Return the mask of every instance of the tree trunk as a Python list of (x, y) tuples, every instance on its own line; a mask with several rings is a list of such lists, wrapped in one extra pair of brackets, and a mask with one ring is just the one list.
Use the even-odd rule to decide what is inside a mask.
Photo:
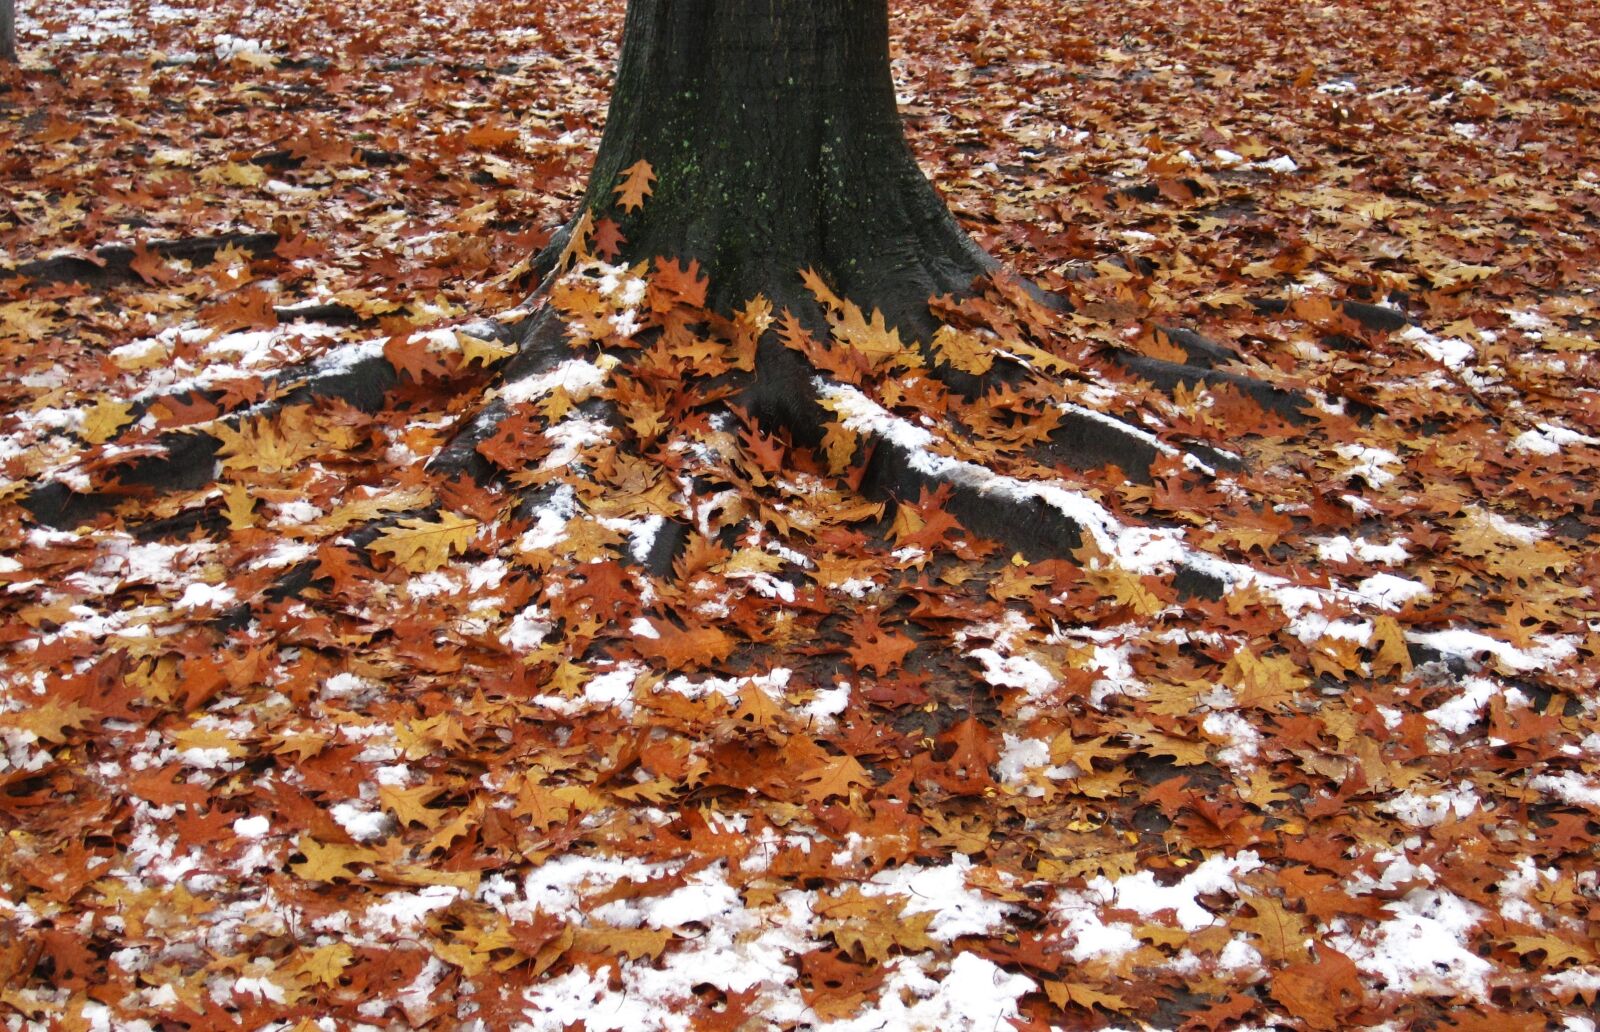
[(890, 69), (887, 0), (631, 0), (608, 119), (585, 205), (616, 214), (614, 192), (624, 169), (643, 158), (658, 176), (650, 201), (636, 216), (620, 220), (633, 260), (661, 255), (698, 259), (711, 279), (711, 306), (726, 311), (760, 292), (780, 306), (804, 296), (797, 270), (814, 267), (836, 291), (868, 309), (876, 307), (905, 332), (918, 337), (928, 328), (928, 297), (963, 289), (995, 263), (963, 233), (916, 164), (903, 136)]
[(15, 0), (0, 0), (0, 61), (15, 63), (17, 59), (15, 44)]

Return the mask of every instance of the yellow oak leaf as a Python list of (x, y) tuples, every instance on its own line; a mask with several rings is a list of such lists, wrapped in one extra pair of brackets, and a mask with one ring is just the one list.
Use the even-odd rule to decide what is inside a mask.
[(1520, 956), (1542, 951), (1545, 955), (1545, 964), (1552, 967), (1562, 965), (1568, 960), (1587, 965), (1596, 959), (1595, 951), (1586, 945), (1569, 941), (1548, 933), (1512, 936), (1506, 941)]
[(293, 862), (289, 865), (296, 875), (307, 881), (331, 882), (336, 880), (355, 878), (355, 873), (350, 868), (359, 864), (372, 864), (380, 858), (375, 851), (354, 846), (339, 844), (322, 844), (303, 834), (298, 841), (295, 849), (307, 859), (297, 862)]
[(251, 495), (247, 487), (241, 484), (227, 483), (222, 484), (223, 512), (230, 529), (235, 530), (248, 529), (254, 525), (254, 512), (255, 500)]
[(1371, 643), (1373, 654), (1370, 665), (1375, 676), (1386, 676), (1397, 671), (1402, 678), (1412, 670), (1412, 664), (1403, 629), (1393, 615), (1381, 615), (1375, 619)]
[(526, 816), (533, 831), (538, 832), (566, 820), (572, 809), (571, 804), (549, 787), (538, 783), (532, 776), (521, 778), (518, 785), (515, 802), (511, 812), (518, 816)]
[(843, 300), (833, 293), (818, 273), (812, 268), (808, 267), (800, 272), (802, 280), (808, 291), (812, 293), (818, 302), (828, 308), (837, 310), (843, 306)]
[(740, 689), (738, 706), (732, 714), (732, 720), (737, 724), (756, 729), (782, 729), (792, 722), (788, 712), (775, 702), (767, 692), (748, 680)]
[(66, 731), (81, 727), (96, 716), (96, 712), (73, 701), (64, 704), (51, 700), (20, 711), (0, 716), (0, 726), (12, 727), (33, 733), (38, 740), (59, 744), (66, 740)]
[(477, 361), (485, 368), (489, 368), (516, 353), (516, 348), (503, 345), (496, 341), (479, 338), (465, 333), (457, 332), (456, 336), (461, 349), (463, 367)]
[(1139, 616), (1151, 616), (1161, 611), (1165, 604), (1146, 585), (1141, 575), (1116, 566), (1108, 566), (1084, 571), (1089, 580), (1102, 594), (1112, 598), (1120, 605), (1126, 606)]
[(370, 497), (356, 499), (340, 506), (327, 516), (309, 525), (309, 529), (324, 533), (338, 532), (354, 524), (366, 522), (387, 514), (416, 510), (430, 506), (435, 500), (433, 490), (424, 487), (391, 491)]
[(225, 729), (197, 727), (190, 727), (172, 734), (174, 747), (181, 752), (192, 750), (203, 752), (222, 750), (231, 758), (243, 756), (247, 751), (246, 747), (234, 738), (233, 733)]
[(658, 778), (612, 790), (612, 796), (627, 802), (646, 802), (654, 804), (660, 804), (674, 797), (686, 787), (669, 780)]
[(557, 270), (565, 270), (573, 260), (583, 261), (591, 257), (588, 248), (594, 225), (593, 216), (588, 209), (584, 208), (558, 260)]
[(1062, 358), (1019, 340), (1006, 340), (999, 347), (1001, 351), (1021, 360), (1029, 366), (1052, 372), (1063, 373), (1075, 368), (1072, 363)]
[(824, 428), (823, 449), (830, 473), (837, 475), (846, 471), (850, 466), (858, 445), (858, 439), (855, 433), (845, 428), (841, 422), (829, 422)]
[(110, 438), (132, 419), (132, 404), (105, 398), (92, 407), (83, 411), (83, 422), (79, 429), (79, 434), (85, 442), (92, 444), (102, 443)]
[(576, 929), (573, 948), (581, 952), (610, 954), (636, 960), (645, 957), (654, 959), (662, 953), (673, 936), (670, 930), (654, 930), (646, 928), (629, 929), (606, 926)]
[(442, 811), (430, 809), (425, 804), (439, 795), (442, 789), (432, 784), (425, 784), (411, 788), (404, 788), (388, 785), (380, 785), (377, 791), (380, 804), (392, 813), (402, 826), (416, 824), (431, 829), (437, 825), (444, 815)]
[(210, 425), (207, 430), (222, 443), (218, 453), (225, 469), (254, 469), (270, 472), (292, 471), (303, 465), (306, 460), (320, 453), (348, 451), (355, 446), (357, 438), (354, 428), (330, 419), (321, 419), (301, 407), (286, 409), (278, 417), (266, 416), (242, 420), (236, 430), (223, 420)]
[(1260, 937), (1259, 947), (1265, 957), (1302, 963), (1312, 960), (1309, 948), (1310, 925), (1306, 916), (1286, 909), (1281, 901), (1268, 896), (1247, 896), (1242, 899), (1255, 912), (1253, 917), (1234, 916), (1230, 922), (1233, 928)]
[(1268, 710), (1287, 703), (1298, 693), (1309, 686), (1310, 680), (1295, 664), (1291, 657), (1284, 654), (1268, 657), (1258, 657), (1247, 649), (1240, 649), (1233, 657), (1224, 674), (1224, 683), (1233, 688), (1236, 700), (1240, 706)]
[(1099, 1006), (1113, 1012), (1126, 1012), (1130, 1007), (1125, 998), (1114, 994), (1102, 992), (1086, 984), (1045, 980), (1044, 985), (1047, 996), (1054, 1005), (1064, 1010), (1070, 1005), (1089, 1010)]
[(389, 555), (400, 565), (414, 573), (429, 572), (447, 563), (453, 553), (465, 551), (479, 527), (478, 521), (446, 511), (441, 511), (436, 522), (420, 517), (400, 519), (395, 526), (386, 529), (368, 546), (370, 550)]
[(481, 874), (476, 871), (451, 871), (427, 863), (403, 866), (384, 866), (376, 871), (379, 881), (402, 885), (423, 886), (442, 885), (475, 892), (481, 881)]
[(906, 900), (899, 896), (866, 896), (855, 886), (836, 896), (819, 898), (813, 910), (819, 919), (817, 934), (831, 936), (843, 951), (864, 960), (881, 963), (887, 960), (891, 950), (898, 948), (911, 953), (933, 948), (935, 944), (927, 934), (927, 929), (937, 911), (930, 910), (909, 914), (902, 914)]
[(889, 328), (881, 311), (874, 309), (870, 318), (864, 317), (861, 308), (846, 300), (836, 314), (829, 316), (834, 339), (841, 344), (862, 354), (871, 368), (875, 370), (890, 364), (914, 366), (920, 363), (915, 353), (907, 350), (897, 331)]
[(1141, 744), (1138, 752), (1148, 757), (1171, 756), (1175, 766), (1203, 766), (1210, 762), (1207, 750), (1207, 744), (1173, 736), (1152, 730), (1142, 730), (1137, 733)]
[(354, 950), (347, 943), (333, 943), (300, 953), (295, 970), (295, 975), (303, 980), (316, 982), (326, 986), (335, 985), (343, 971), (354, 958)]
[(940, 359), (960, 371), (975, 375), (987, 373), (993, 365), (994, 351), (973, 334), (961, 331), (949, 326), (942, 326), (935, 334), (931, 343), (935, 352)]

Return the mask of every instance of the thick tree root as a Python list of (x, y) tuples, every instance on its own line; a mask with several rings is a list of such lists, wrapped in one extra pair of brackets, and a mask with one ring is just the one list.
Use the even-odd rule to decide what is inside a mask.
[[(278, 370), (267, 377), (267, 401), (251, 405), (241, 404), (201, 423), (169, 429), (156, 437), (154, 454), (142, 454), (118, 465), (111, 488), (89, 493), (77, 491), (57, 474), (47, 474), (23, 497), (22, 504), (41, 524), (61, 528), (89, 522), (118, 505), (131, 494), (197, 489), (215, 481), (214, 464), (222, 440), (206, 427), (218, 423), (236, 431), (244, 419), (270, 418), (286, 410), (334, 400), (370, 413), (381, 406), (387, 393), (400, 382), (400, 375), (384, 355), (382, 338), (337, 349), (315, 360)], [(131, 436), (143, 416), (163, 400), (190, 401), (195, 394), (209, 402), (220, 402), (220, 396), (201, 387), (129, 399), (129, 425), (107, 443), (114, 446)], [(482, 319), (463, 325), (460, 330), (480, 339), (508, 343), (519, 338), (527, 321), (511, 314), (499, 319)], [(184, 526), (179, 522), (170, 524), (175, 532)]]
[[(95, 249), (90, 257), (67, 255), (35, 260), (16, 267), (13, 274), (42, 282), (76, 282), (102, 287), (132, 280), (139, 275), (132, 265), (140, 252), (124, 245), (109, 245)], [(269, 254), (278, 246), (281, 237), (275, 232), (232, 233), (209, 237), (198, 237), (169, 241), (155, 241), (144, 245), (147, 252), (163, 259), (184, 260), (193, 263), (207, 263), (223, 248), (237, 248), (259, 258)]]
[[(768, 330), (756, 341), (752, 373), (733, 372), (673, 388), (697, 418), (733, 423), (739, 418), (718, 402), (696, 405), (692, 392), (731, 397), (767, 431), (819, 454), (830, 432), (854, 434), (856, 467), (847, 480), (865, 498), (897, 507), (936, 498), (965, 531), (1033, 559), (1088, 555), (1171, 580), (1181, 594), (1214, 598), (1248, 575), (1182, 544), (1175, 527), (1127, 528), (1094, 498), (1050, 477), (1051, 471), (1116, 467), (1131, 481), (1151, 484), (1157, 464), (1176, 462), (1199, 479), (1240, 467), (1240, 459), (1199, 442), (1170, 442), (1116, 415), (1045, 394), (1053, 429), (1015, 454), (1017, 473), (961, 457), (971, 446), (894, 414)], [(525, 424), (530, 405), (571, 384), (633, 381), (659, 329), (623, 346), (591, 346), (569, 339), (568, 314), (549, 298), (575, 247), (569, 224), (529, 264), (534, 311), (461, 327), (473, 336), (517, 347), (496, 366), (481, 399), (426, 462), (426, 476), (439, 486), (455, 482), (498, 497), (499, 516), (513, 527), (538, 526), (558, 509), (566, 520), (607, 520), (542, 471), (509, 469), (485, 448), (515, 416)], [(710, 535), (731, 549), (739, 539), (765, 537), (759, 474), (732, 435), (722, 435), (697, 466), (680, 468), (675, 514), (651, 522), (649, 533), (627, 543), (623, 559), (651, 575), (669, 577), (696, 537)], [(202, 424), (165, 431), (152, 450), (117, 467), (108, 488), (76, 492), (60, 478), (46, 478), (22, 503), (39, 522), (62, 528), (92, 521), (134, 495), (199, 490), (214, 482), (222, 437)], [(215, 422), (234, 431), (247, 419), (271, 419), (291, 409), (335, 401), (369, 413), (380, 408), (404, 378), (374, 340), (271, 374), (267, 402), (222, 413)], [(1242, 356), (1189, 330), (1161, 327), (1161, 335), (1189, 359), (1181, 364), (1126, 351), (1096, 350), (1096, 359), (1162, 391), (1225, 384), (1288, 423), (1305, 423), (1311, 403), (1304, 395), (1248, 376)], [(988, 375), (959, 370), (925, 339), (905, 341), (951, 397), (982, 399), (989, 391), (1013, 392), (1044, 375), (1025, 362), (1002, 356)], [(295, 563), (266, 588), (216, 618), (222, 629), (241, 628), (271, 607), (329, 586), (318, 560)], [(381, 514), (341, 529), (337, 538), (366, 564), (381, 563), (369, 549), (399, 526), (440, 519), (443, 504), (435, 500)], [(221, 510), (209, 504), (131, 526), (142, 540), (223, 532)], [(608, 390), (577, 398), (577, 417), (628, 438), (628, 418)], [(779, 292), (780, 305), (828, 339), (830, 303)], [(1068, 300), (1011, 280), (1035, 322), (1071, 312)], [(749, 515), (713, 525), (704, 514), (731, 482)], [(568, 486), (590, 475), (580, 462), (557, 473)], [(564, 431), (553, 419), (544, 421), (544, 453)], [(134, 422), (160, 398), (134, 398)], [(624, 448), (641, 452), (664, 446), (642, 439)]]

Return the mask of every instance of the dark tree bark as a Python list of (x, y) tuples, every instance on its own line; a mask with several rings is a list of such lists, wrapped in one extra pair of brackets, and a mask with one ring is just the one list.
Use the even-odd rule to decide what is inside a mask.
[(15, 63), (17, 59), (15, 44), (15, 0), (0, 0), (0, 61)]
[(658, 176), (654, 194), (638, 217), (623, 220), (629, 257), (678, 256), (699, 259), (711, 279), (712, 306), (726, 310), (761, 292), (781, 305), (803, 294), (797, 270), (813, 267), (840, 293), (868, 310), (876, 307), (912, 337), (928, 329), (927, 298), (964, 289), (996, 264), (963, 233), (916, 163), (904, 139), (890, 68), (886, 0), (631, 0), (609, 116), (585, 204), (611, 210), (622, 171), (640, 159), (649, 160)]

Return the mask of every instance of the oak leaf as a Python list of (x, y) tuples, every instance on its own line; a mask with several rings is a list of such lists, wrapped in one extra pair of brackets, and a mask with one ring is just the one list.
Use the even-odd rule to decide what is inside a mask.
[(347, 943), (337, 942), (307, 950), (301, 950), (293, 971), (300, 980), (315, 982), (325, 986), (336, 985), (344, 970), (354, 958), (354, 950)]
[(926, 930), (938, 911), (929, 910), (903, 915), (905, 900), (897, 896), (867, 896), (853, 886), (836, 897), (820, 897), (813, 909), (819, 920), (816, 934), (831, 936), (836, 944), (846, 953), (865, 960), (880, 963), (886, 961), (894, 948), (916, 953), (936, 946)]
[(1549, 933), (1512, 936), (1506, 941), (1520, 957), (1540, 951), (1545, 955), (1545, 965), (1555, 967), (1570, 961), (1580, 964), (1590, 964), (1597, 958), (1594, 949), (1585, 944), (1572, 942)]
[(284, 411), (276, 418), (266, 415), (242, 420), (236, 429), (223, 420), (215, 423), (207, 430), (222, 443), (217, 453), (226, 470), (254, 469), (266, 472), (282, 472), (296, 469), (307, 459), (324, 451), (347, 451), (355, 446), (357, 435), (353, 428), (335, 417), (319, 415), (299, 406)]
[(398, 374), (405, 374), (416, 382), (447, 377), (452, 373), (461, 359), (459, 350), (439, 349), (428, 336), (419, 338), (408, 334), (400, 334), (388, 338), (383, 345), (383, 356)]
[(651, 310), (658, 312), (667, 312), (678, 304), (697, 309), (705, 306), (709, 281), (702, 275), (699, 260), (692, 260), (686, 263), (658, 259), (649, 281), (648, 294)]
[(973, 375), (983, 375), (989, 371), (994, 362), (994, 351), (974, 335), (948, 326), (942, 326), (935, 334), (932, 342), (932, 348), (939, 359), (960, 371)]
[(296, 875), (305, 880), (328, 882), (353, 879), (356, 874), (348, 868), (361, 864), (372, 864), (380, 858), (375, 851), (349, 845), (320, 843), (303, 834), (297, 842), (296, 850), (306, 858), (302, 861), (291, 862), (290, 866)]
[(1101, 991), (1087, 984), (1045, 980), (1044, 985), (1047, 996), (1053, 1004), (1064, 1010), (1071, 1005), (1090, 1011), (1097, 1005), (1116, 1014), (1129, 1011), (1130, 1005), (1124, 997)]
[(1235, 653), (1224, 674), (1224, 683), (1232, 687), (1239, 706), (1268, 710), (1287, 704), (1300, 692), (1309, 686), (1310, 680), (1296, 665), (1292, 657), (1286, 654), (1260, 658), (1245, 647)]
[(344, 503), (327, 516), (307, 526), (320, 533), (331, 534), (356, 524), (373, 520), (384, 515), (424, 508), (434, 503), (435, 496), (431, 488), (419, 487), (386, 492), (366, 497), (357, 497)]
[(738, 707), (732, 713), (732, 720), (738, 724), (760, 730), (781, 730), (792, 722), (788, 712), (776, 703), (768, 693), (754, 683), (747, 680), (740, 690)]
[(1402, 678), (1412, 670), (1412, 664), (1403, 629), (1393, 616), (1385, 614), (1375, 617), (1372, 636), (1370, 643), (1373, 653), (1370, 664), (1374, 676), (1389, 676), (1396, 673)]
[(512, 811), (515, 815), (527, 817), (533, 830), (537, 832), (566, 821), (572, 809), (571, 803), (551, 788), (538, 782), (533, 776), (522, 777), (518, 784), (516, 798)]
[(456, 337), (461, 349), (461, 365), (467, 366), (477, 362), (485, 369), (490, 368), (516, 353), (516, 349), (493, 340), (481, 338), (457, 331)]
[(430, 784), (425, 784), (411, 788), (405, 788), (389, 785), (379, 785), (377, 791), (381, 805), (392, 813), (402, 826), (416, 824), (430, 829), (436, 826), (444, 815), (443, 811), (428, 808), (426, 804), (442, 792), (440, 787)]
[(223, 514), (228, 523), (230, 530), (239, 530), (248, 529), (254, 525), (254, 510), (256, 502), (245, 485), (233, 483), (224, 483), (221, 488), (223, 503)]
[(798, 960), (803, 979), (800, 989), (803, 999), (823, 1019), (829, 1021), (843, 1019), (854, 1015), (884, 980), (886, 971), (882, 965), (855, 962), (848, 955), (832, 949), (818, 949), (802, 955)]
[(1296, 962), (1303, 962), (1310, 959), (1308, 940), (1310, 936), (1310, 925), (1305, 915), (1288, 910), (1281, 901), (1269, 896), (1244, 896), (1242, 901), (1250, 906), (1254, 913), (1252, 917), (1235, 916), (1231, 922), (1233, 928), (1259, 937), (1262, 955), (1270, 959), (1285, 959)]
[(843, 307), (829, 319), (834, 339), (844, 346), (863, 356), (871, 370), (877, 370), (891, 364), (915, 366), (921, 363), (915, 353), (907, 349), (898, 332), (889, 328), (881, 311), (874, 309), (869, 320), (859, 307), (849, 302), (844, 302)]
[(656, 930), (645, 928), (621, 928), (600, 926), (576, 929), (572, 948), (580, 952), (609, 954), (635, 960), (647, 957), (653, 960), (659, 957), (673, 937), (671, 930)]
[(819, 766), (805, 771), (799, 775), (798, 780), (805, 786), (804, 795), (807, 800), (820, 803), (834, 797), (848, 797), (853, 787), (871, 787), (874, 783), (869, 773), (851, 756), (841, 755)]
[(630, 213), (642, 207), (645, 199), (653, 193), (651, 184), (656, 178), (650, 163), (642, 158), (624, 171), (624, 181), (612, 191), (620, 196), (618, 204)]
[(272, 298), (264, 289), (256, 287), (234, 291), (225, 301), (202, 310), (201, 316), (207, 325), (224, 333), (250, 329), (268, 329), (278, 326), (278, 321)]
[(1329, 1032), (1350, 1027), (1352, 1013), (1364, 1004), (1366, 992), (1359, 971), (1348, 957), (1319, 943), (1314, 961), (1295, 964), (1273, 973), (1270, 984), (1271, 996), (1289, 1012), (1312, 1029)]
[(609, 218), (601, 218), (595, 225), (592, 243), (595, 254), (601, 259), (608, 262), (614, 261), (620, 256), (621, 248), (627, 241), (620, 231), (618, 223)]
[(492, 125), (478, 125), (460, 134), (460, 141), (468, 147), (475, 150), (492, 151), (516, 142), (521, 137), (517, 128)]
[(970, 715), (966, 720), (957, 723), (939, 736), (939, 742), (951, 750), (950, 755), (943, 760), (948, 766), (965, 778), (988, 778), (990, 765), (999, 761), (999, 750), (994, 740), (994, 733), (985, 725)]
[(132, 419), (132, 404), (111, 399), (103, 399), (91, 407), (83, 410), (83, 420), (78, 430), (78, 434), (87, 444), (99, 444), (109, 439)]
[(845, 428), (842, 422), (828, 422), (824, 427), (823, 450), (829, 472), (835, 475), (843, 473), (850, 468), (860, 441), (855, 433)]
[(37, 740), (58, 744), (66, 742), (66, 732), (80, 728), (96, 717), (96, 712), (73, 701), (63, 704), (53, 699), (19, 711), (0, 716), (0, 726), (12, 727), (32, 733)]
[(422, 573), (437, 569), (447, 563), (453, 553), (465, 551), (480, 527), (478, 521), (445, 511), (439, 513), (437, 522), (419, 517), (400, 519), (395, 526), (386, 529), (368, 546), (369, 550), (389, 555), (400, 565), (414, 573)]
[(648, 623), (656, 633), (655, 637), (640, 635), (634, 639), (635, 649), (646, 658), (659, 658), (672, 670), (696, 666), (709, 666), (727, 658), (736, 646), (736, 641), (719, 627), (708, 624), (682, 629), (669, 620), (648, 619)]
[(851, 662), (857, 670), (874, 672), (878, 676), (883, 676), (899, 666), (916, 646), (915, 639), (881, 627), (876, 612), (863, 618), (853, 631), (852, 637), (856, 643), (848, 649)]
[(159, 253), (151, 250), (141, 241), (134, 247), (134, 255), (130, 263), (131, 270), (149, 285), (156, 286), (168, 285), (180, 279), (182, 274), (166, 264), (165, 258)]

